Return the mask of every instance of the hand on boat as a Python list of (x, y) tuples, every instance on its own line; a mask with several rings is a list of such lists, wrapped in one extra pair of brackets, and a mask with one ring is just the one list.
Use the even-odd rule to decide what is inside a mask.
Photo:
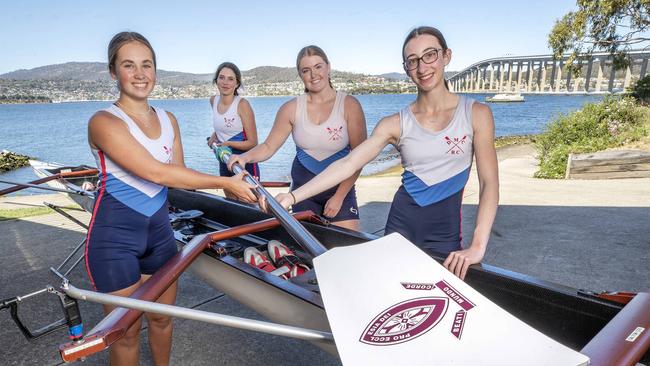
[(464, 280), (465, 276), (470, 265), (480, 263), (485, 253), (485, 247), (480, 247), (477, 245), (473, 245), (468, 248), (463, 250), (451, 252), (442, 265), (462, 280)]
[(86, 182), (83, 183), (81, 187), (82, 190), (91, 192), (95, 190), (96, 189), (95, 185), (91, 182), (86, 181)]
[(238, 174), (234, 176), (227, 178), (229, 180), (228, 184), (224, 187), (223, 186), (224, 190), (227, 190), (232, 194), (239, 200), (243, 202), (249, 203), (253, 203), (257, 201), (257, 198), (253, 192), (254, 186), (244, 181), (243, 178), (246, 173), (247, 172), (243, 171)]
[(326, 202), (323, 213), (323, 216), (327, 218), (334, 218), (339, 212), (341, 208), (343, 200), (338, 198), (335, 194)]
[(227, 166), (230, 171), (232, 171), (232, 166), (236, 163), (237, 163), (243, 168), (250, 160), (246, 158), (245, 159), (245, 154), (240, 155), (236, 154), (232, 154), (230, 158), (227, 163)]
[(289, 193), (279, 193), (275, 198), (278, 203), (283, 207), (288, 210), (290, 209), (293, 204), (295, 204), (293, 196)]

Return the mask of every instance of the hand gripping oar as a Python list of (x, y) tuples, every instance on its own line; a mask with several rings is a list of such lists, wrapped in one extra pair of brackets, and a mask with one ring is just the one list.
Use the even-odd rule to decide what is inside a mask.
[[(315, 257), (327, 251), (325, 247), (275, 200), (275, 198), (253, 177), (247, 174), (243, 177), (245, 181), (255, 186), (253, 190), (256, 194), (258, 198), (266, 198), (267, 206), (273, 215), (280, 221), (282, 225), (293, 238), (306, 250)], [(227, 147), (218, 147), (213, 143), (212, 148), (218, 160), (226, 164), (233, 152)], [(238, 164), (234, 164), (231, 170), (236, 174), (246, 170)]]
[[(290, 182), (284, 181), (261, 181), (258, 183), (264, 187), (279, 188), (286, 187), (290, 187)], [(217, 159), (218, 161), (219, 159), (215, 151), (215, 155)], [(206, 137), (206, 140), (209, 141), (210, 137)], [(211, 146), (213, 149), (215, 148)]]

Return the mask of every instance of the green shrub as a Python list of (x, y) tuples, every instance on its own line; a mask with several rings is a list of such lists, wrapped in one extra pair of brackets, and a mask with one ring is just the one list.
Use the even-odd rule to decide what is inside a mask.
[(646, 75), (646, 76), (638, 80), (635, 85), (630, 91), (632, 96), (639, 101), (644, 104), (650, 103), (650, 75)]
[(567, 115), (562, 115), (549, 124), (544, 132), (537, 137), (536, 146), (540, 163), (539, 170), (535, 173), (535, 177), (555, 179), (564, 177), (569, 153), (588, 153), (622, 145), (639, 139), (647, 134), (644, 124), (645, 113), (643, 108), (636, 104), (635, 99), (628, 97), (608, 97), (599, 103), (587, 104), (582, 109)]

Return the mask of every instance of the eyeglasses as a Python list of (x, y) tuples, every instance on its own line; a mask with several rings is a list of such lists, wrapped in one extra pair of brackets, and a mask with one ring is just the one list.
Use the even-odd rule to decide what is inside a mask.
[(408, 71), (414, 70), (418, 68), (420, 61), (424, 62), (426, 64), (430, 64), (436, 61), (439, 57), (439, 52), (444, 50), (442, 49), (435, 49), (435, 48), (425, 53), (420, 57), (414, 57), (406, 59), (403, 63), (404, 68)]

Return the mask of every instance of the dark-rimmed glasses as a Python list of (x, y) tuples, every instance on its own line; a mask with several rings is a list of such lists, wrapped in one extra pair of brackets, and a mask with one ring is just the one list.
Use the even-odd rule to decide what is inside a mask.
[(420, 57), (413, 57), (406, 59), (403, 63), (405, 70), (410, 71), (417, 69), (421, 60), (423, 62), (426, 64), (430, 64), (436, 61), (439, 57), (439, 52), (444, 50), (435, 48), (430, 50), (425, 53)]

